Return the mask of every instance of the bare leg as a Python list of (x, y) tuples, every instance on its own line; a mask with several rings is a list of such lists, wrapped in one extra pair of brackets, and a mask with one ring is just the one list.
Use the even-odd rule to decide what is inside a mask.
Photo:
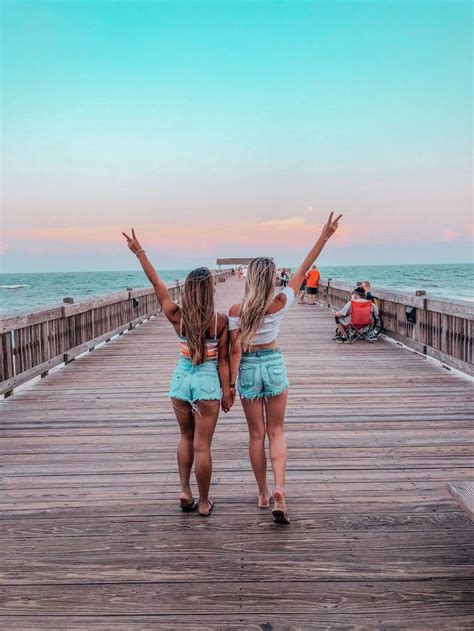
[(304, 304), (305, 290), (300, 290), (299, 295), (299, 304)]
[(196, 459), (195, 468), (195, 473), (199, 490), (199, 505), (198, 509), (200, 513), (207, 513), (210, 507), (209, 502), (209, 490), (212, 472), (211, 444), (217, 421), (220, 408), (220, 401), (200, 401), (198, 404), (198, 410), (195, 414), (194, 450)]
[(192, 499), (192, 492), (190, 486), (190, 476), (194, 458), (194, 449), (193, 445), (194, 435), (194, 417), (190, 403), (172, 397), (172, 404), (180, 429), (181, 434), (177, 449), (177, 454), (178, 468), (181, 485), (180, 500), (187, 502)]
[(286, 438), (284, 432), (284, 423), (288, 393), (287, 389), (283, 393), (266, 399), (265, 403), (267, 422), (267, 431), (269, 439), (269, 446), (275, 485), (275, 490), (274, 494), (275, 502), (275, 508), (280, 508), (286, 511), (285, 498), (285, 476), (286, 470), (287, 448)]
[(267, 471), (267, 462), (265, 450), (265, 428), (264, 409), (263, 398), (251, 400), (242, 398), (241, 401), (248, 425), (249, 433), (249, 455), (253, 471), (257, 482), (259, 494), (263, 503), (270, 498), (270, 493), (268, 489), (266, 473)]

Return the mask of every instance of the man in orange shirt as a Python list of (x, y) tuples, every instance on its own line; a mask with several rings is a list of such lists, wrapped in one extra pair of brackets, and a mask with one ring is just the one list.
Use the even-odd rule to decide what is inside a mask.
[(308, 304), (314, 305), (315, 303), (320, 277), (320, 273), (314, 264), (306, 275), (307, 282), (306, 287), (306, 291), (308, 295)]

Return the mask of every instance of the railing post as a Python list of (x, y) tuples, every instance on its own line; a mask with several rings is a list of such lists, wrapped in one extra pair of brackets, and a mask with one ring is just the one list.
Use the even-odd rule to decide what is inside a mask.
[(181, 297), (181, 288), (179, 279), (175, 279), (176, 287), (176, 291), (177, 295), (176, 300), (179, 304)]
[[(128, 292), (128, 298), (130, 302), (132, 300), (132, 296), (131, 293), (133, 292), (133, 288), (129, 287), (125, 288)], [(132, 330), (134, 327), (132, 320), (131, 320), (129, 324), (128, 330)]]
[(423, 312), (422, 318), (418, 317), (416, 318), (416, 322), (413, 327), (413, 340), (419, 342), (423, 347), (423, 354), (427, 355), (427, 348), (426, 344), (422, 341), (422, 320), (424, 321), (425, 317), (427, 301), (426, 294), (428, 293), (424, 290), (415, 290), (415, 296), (421, 298), (422, 298), (421, 307), (416, 306)]
[(327, 281), (326, 294), (327, 304), (327, 308), (329, 309), (331, 308), (330, 299), (330, 284), (332, 279), (328, 277)]

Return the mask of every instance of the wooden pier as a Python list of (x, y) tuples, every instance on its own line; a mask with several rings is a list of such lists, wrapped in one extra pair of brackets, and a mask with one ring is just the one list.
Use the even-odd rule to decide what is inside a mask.
[[(1, 403), (0, 510), (0, 629), (287, 629), (368, 628), (466, 629), (474, 627), (474, 525), (448, 492), (448, 483), (474, 480), (473, 383), (419, 355), (388, 341), (339, 346), (333, 343), (334, 320), (323, 307), (294, 304), (283, 322), (281, 339), (291, 383), (287, 421), (289, 451), (287, 493), (292, 524), (288, 527), (274, 526), (269, 512), (256, 509), (255, 486), (248, 459), (246, 426), (240, 403), (219, 419), (213, 448), (214, 464), (212, 496), (217, 505), (209, 520), (177, 511), (178, 479), (175, 461), (177, 426), (166, 394), (177, 350), (176, 338), (162, 314), (130, 330), (118, 321), (113, 326), (128, 332), (10, 397)], [(218, 302), (222, 311), (240, 298), (241, 284), (232, 278), (218, 285)]]

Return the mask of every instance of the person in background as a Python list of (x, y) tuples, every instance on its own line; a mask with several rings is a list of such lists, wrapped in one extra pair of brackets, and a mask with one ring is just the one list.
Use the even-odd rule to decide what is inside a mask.
[(319, 282), (320, 278), (320, 273), (315, 264), (310, 269), (306, 274), (306, 292), (308, 295), (308, 304), (314, 305), (316, 300), (316, 295), (318, 291)]
[(378, 335), (383, 331), (384, 327), (383, 316), (381, 309), (380, 301), (371, 293), (371, 283), (368, 281), (362, 281), (361, 286), (366, 290), (366, 298), (372, 302), (376, 306), (378, 313), (376, 317), (376, 329)]
[(284, 267), (281, 271), (281, 277), (280, 275), (281, 281), (281, 285), (282, 287), (286, 287), (287, 286), (290, 279), (290, 274), (289, 269), (285, 268)]
[[(351, 318), (350, 314), (351, 312), (351, 301), (360, 302), (368, 302), (368, 299), (362, 286), (358, 286), (353, 292), (351, 300), (344, 305), (340, 311), (335, 312), (334, 316), (337, 326), (337, 331), (334, 340), (338, 342), (344, 341), (346, 337), (346, 327), (350, 324)], [(376, 304), (372, 303), (372, 314), (374, 321), (378, 316), (378, 309)]]
[(364, 290), (366, 294), (366, 299), (375, 302), (375, 298), (371, 293), (371, 283), (368, 281), (362, 281), (361, 286)]
[(298, 303), (300, 304), (304, 304), (304, 299), (306, 292), (306, 287), (307, 281), (306, 277), (304, 277), (299, 289), (299, 298)]

